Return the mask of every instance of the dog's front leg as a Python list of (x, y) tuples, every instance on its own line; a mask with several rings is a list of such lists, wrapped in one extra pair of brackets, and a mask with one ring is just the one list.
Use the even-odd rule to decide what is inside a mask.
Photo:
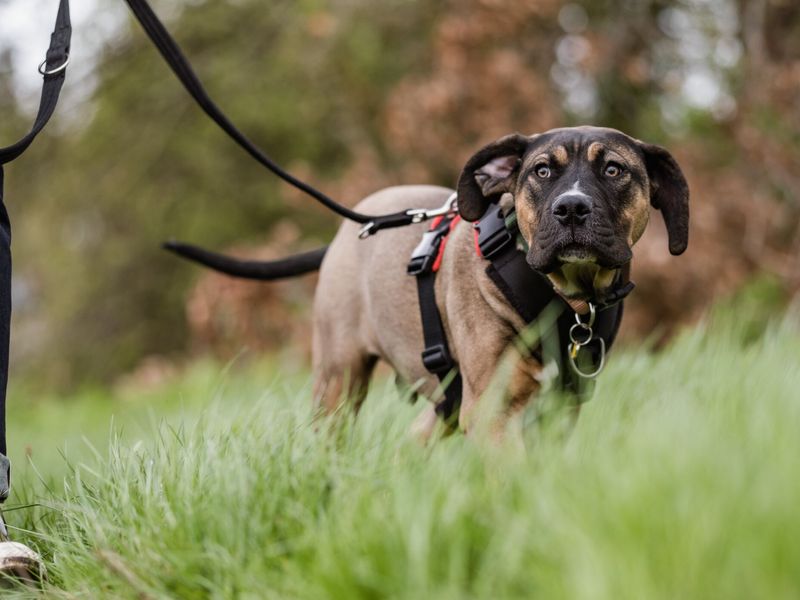
[(426, 405), (413, 422), (410, 429), (411, 436), (423, 445), (452, 433), (455, 429), (443, 422), (440, 416), (436, 413), (434, 404), (426, 401)]
[[(529, 400), (539, 391), (539, 384), (536, 377), (541, 368), (537, 360), (514, 356), (510, 363), (510, 368), (504, 373), (488, 373), (487, 380), (470, 381), (465, 379), (458, 425), (463, 430), (470, 433), (487, 429), (494, 440), (501, 441), (512, 424), (516, 424)], [(435, 410), (435, 404), (428, 403), (413, 422), (410, 432), (413, 437), (424, 444), (449, 434), (457, 429), (454, 425), (445, 424)], [(492, 375), (502, 380), (497, 386), (492, 385)]]
[(525, 408), (531, 400), (540, 390), (540, 384), (537, 379), (542, 367), (535, 359), (523, 357), (513, 350), (504, 360), (499, 360), (494, 370), (479, 379), (465, 383), (459, 422), (463, 430), (468, 434), (486, 435), (496, 442), (501, 442), (511, 430), (521, 442), (521, 419)]
[(459, 427), (469, 435), (479, 435), (484, 432), (498, 439), (502, 438), (509, 420), (520, 414), (532, 395), (540, 389), (536, 379), (541, 367), (534, 359), (520, 355), (511, 342), (517, 334), (516, 330), (507, 322), (483, 314), (480, 318), (462, 326), (457, 320), (453, 331), (453, 344), (458, 350), (458, 360), (463, 382), (462, 404), (459, 413)]

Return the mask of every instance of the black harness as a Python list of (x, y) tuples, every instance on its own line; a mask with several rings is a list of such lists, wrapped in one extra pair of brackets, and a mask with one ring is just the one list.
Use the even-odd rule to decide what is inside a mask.
[[(529, 326), (539, 321), (539, 334), (525, 345), (541, 363), (554, 362), (558, 368), (557, 387), (582, 402), (590, 397), (594, 377), (602, 370), (606, 353), (613, 343), (623, 317), (623, 299), (632, 291), (634, 284), (627, 279), (628, 267), (621, 269), (609, 295), (602, 304), (590, 305), (592, 310), (586, 320), (580, 318), (554, 289), (546, 277), (530, 268), (517, 242), (519, 233), (514, 215), (505, 215), (499, 205), (493, 203), (481, 219), (474, 224), (477, 235), (477, 245), (483, 258), (487, 260), (486, 273), (511, 305)], [(436, 412), (446, 423), (456, 420), (462, 396), (462, 382), (457, 364), (450, 353), (445, 332), (436, 302), (434, 263), (440, 255), (441, 244), (450, 231), (457, 214), (451, 212), (424, 234), (412, 255), (406, 271), (416, 277), (425, 347), (422, 353), (422, 361), (427, 370), (437, 376), (444, 390), (444, 398), (436, 404)], [(541, 322), (548, 313), (554, 316), (546, 323)]]

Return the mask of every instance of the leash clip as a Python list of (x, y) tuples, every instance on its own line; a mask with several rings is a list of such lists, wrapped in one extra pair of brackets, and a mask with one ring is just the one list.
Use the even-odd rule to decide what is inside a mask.
[(455, 192), (450, 195), (445, 203), (441, 207), (434, 209), (410, 209), (406, 211), (406, 214), (412, 217), (412, 224), (420, 223), (436, 217), (454, 214), (457, 210), (456, 201), (457, 203), (457, 193)]
[[(592, 379), (598, 376), (604, 370), (606, 349), (605, 342), (602, 337), (595, 338), (592, 327), (594, 324), (596, 316), (596, 308), (593, 302), (589, 302), (589, 318), (585, 323), (577, 312), (575, 315), (576, 321), (569, 330), (570, 343), (568, 347), (568, 356), (571, 367), (575, 374), (584, 379)], [(599, 350), (599, 363), (594, 371), (586, 372), (582, 371), (578, 366), (576, 360), (581, 349), (587, 346), (593, 341), (597, 341)]]
[(381, 229), (420, 223), (436, 217), (452, 215), (457, 212), (457, 195), (455, 192), (450, 195), (445, 203), (441, 207), (433, 209), (409, 209), (402, 213), (390, 215), (391, 220), (388, 219), (381, 221), (381, 218), (367, 222), (360, 229), (358, 233), (358, 238), (363, 240), (369, 237)]

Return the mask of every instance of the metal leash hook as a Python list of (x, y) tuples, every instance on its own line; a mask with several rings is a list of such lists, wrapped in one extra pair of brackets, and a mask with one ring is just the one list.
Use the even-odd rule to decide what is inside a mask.
[(410, 209), (405, 212), (412, 217), (412, 223), (419, 223), (440, 216), (445, 216), (457, 212), (456, 201), (457, 203), (457, 193), (454, 192), (441, 207), (434, 209)]
[[(579, 314), (575, 314), (576, 322), (569, 330), (570, 343), (568, 349), (568, 356), (571, 367), (578, 376), (587, 379), (591, 379), (597, 377), (602, 371), (605, 365), (605, 355), (606, 351), (605, 342), (602, 337), (594, 338), (592, 327), (594, 324), (596, 316), (596, 308), (594, 304), (589, 301), (589, 318), (587, 322), (583, 322)], [(600, 358), (598, 367), (593, 371), (588, 373), (580, 370), (576, 362), (576, 360), (581, 349), (593, 341), (597, 341), (599, 344)]]
[[(445, 216), (457, 212), (457, 194), (454, 192), (441, 207), (433, 209), (409, 209), (404, 213), (411, 218), (410, 224), (416, 224), (441, 216)], [(377, 223), (374, 221), (369, 221), (360, 228), (358, 235), (359, 239), (366, 239), (376, 232)]]

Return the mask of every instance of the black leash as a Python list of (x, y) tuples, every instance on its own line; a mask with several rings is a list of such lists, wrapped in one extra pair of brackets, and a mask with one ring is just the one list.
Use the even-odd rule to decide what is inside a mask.
[(68, 0), (61, 0), (54, 30), (45, 60), (38, 69), (44, 78), (38, 113), (31, 131), (24, 137), (14, 144), (5, 148), (0, 149), (0, 165), (13, 161), (23, 153), (46, 124), (54, 112), (65, 77), (67, 66), (69, 62), (69, 53), (71, 34), (71, 28)]
[(281, 167), (243, 134), (219, 108), (210, 97), (179, 47), (151, 8), (146, 0), (125, 0), (148, 36), (187, 91), (209, 117), (232, 139), (260, 164), (291, 185), (299, 189), (342, 217), (366, 225), (362, 230), (361, 237), (366, 237), (382, 229), (398, 227), (427, 220), (424, 211), (406, 211), (379, 216), (362, 214), (344, 206), (308, 184), (296, 178)]
[(58, 12), (48, 51), (45, 59), (39, 67), (39, 71), (44, 77), (38, 112), (33, 125), (29, 133), (13, 145), (0, 149), (0, 503), (9, 495), (10, 467), (7, 457), (5, 406), (8, 374), (9, 342), (11, 307), (11, 231), (8, 213), (3, 202), (3, 165), (19, 157), (29, 146), (51, 117), (57, 104), (69, 61), (71, 30), (68, 0), (60, 0)]

